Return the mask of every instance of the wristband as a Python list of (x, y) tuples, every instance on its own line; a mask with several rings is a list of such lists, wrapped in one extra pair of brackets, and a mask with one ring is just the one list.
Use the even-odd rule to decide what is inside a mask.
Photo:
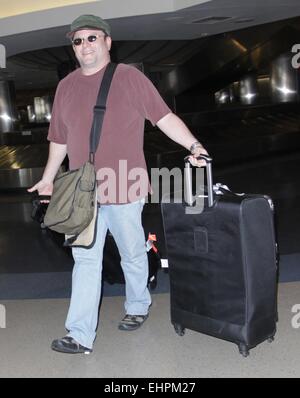
[(203, 148), (202, 144), (198, 141), (197, 141), (193, 143), (190, 148), (190, 151), (193, 155), (193, 153), (196, 148), (200, 148), (201, 147)]

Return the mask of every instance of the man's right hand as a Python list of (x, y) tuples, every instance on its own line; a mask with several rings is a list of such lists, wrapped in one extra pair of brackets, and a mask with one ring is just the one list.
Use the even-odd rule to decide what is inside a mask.
[[(26, 190), (31, 193), (35, 191), (38, 191), (38, 194), (41, 195), (47, 195), (51, 196), (52, 195), (53, 187), (53, 183), (43, 182), (45, 181), (41, 180), (33, 186), (30, 188)], [(45, 199), (41, 200), (41, 203), (49, 203), (49, 200), (43, 200)]]

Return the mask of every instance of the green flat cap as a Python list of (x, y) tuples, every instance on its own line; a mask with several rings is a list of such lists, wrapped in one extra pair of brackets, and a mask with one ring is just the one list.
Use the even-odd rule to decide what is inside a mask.
[(70, 28), (70, 32), (67, 33), (67, 37), (72, 37), (75, 32), (79, 30), (81, 30), (85, 28), (89, 28), (99, 30), (101, 30), (109, 36), (111, 35), (111, 30), (109, 25), (106, 21), (99, 17), (94, 15), (81, 15), (72, 22)]

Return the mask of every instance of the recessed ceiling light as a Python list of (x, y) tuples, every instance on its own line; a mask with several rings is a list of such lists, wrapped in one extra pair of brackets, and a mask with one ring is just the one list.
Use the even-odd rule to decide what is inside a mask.
[(246, 23), (254, 21), (254, 18), (241, 18), (237, 19), (231, 22), (236, 23)]
[(172, 17), (168, 17), (163, 20), (168, 21), (176, 21), (184, 18), (181, 16), (170, 16)]
[(213, 24), (223, 22), (233, 18), (234, 17), (220, 16), (210, 16), (212, 17), (207, 17), (191, 21), (190, 23), (195, 24)]

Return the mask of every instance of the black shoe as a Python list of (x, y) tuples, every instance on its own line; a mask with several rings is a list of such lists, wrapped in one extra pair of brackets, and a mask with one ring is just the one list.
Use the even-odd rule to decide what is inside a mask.
[(60, 339), (54, 340), (51, 345), (52, 350), (54, 350), (63, 353), (67, 353), (74, 354), (79, 353), (90, 354), (93, 350), (86, 347), (85, 347), (80, 344), (70, 336), (67, 336)]
[(124, 331), (132, 331), (138, 329), (145, 321), (148, 317), (148, 314), (144, 315), (132, 315), (126, 314), (125, 316), (119, 324), (118, 329)]

